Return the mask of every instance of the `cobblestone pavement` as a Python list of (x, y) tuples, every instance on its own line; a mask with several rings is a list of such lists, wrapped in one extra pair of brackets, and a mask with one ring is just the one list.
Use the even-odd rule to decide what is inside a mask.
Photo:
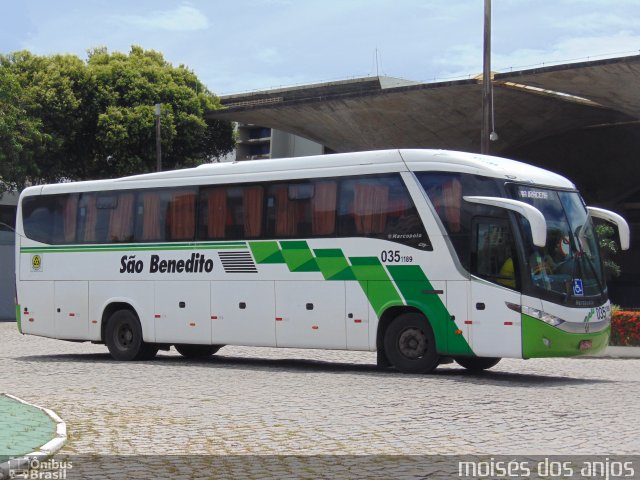
[(640, 360), (576, 359), (504, 360), (489, 372), (472, 376), (454, 364), (440, 367), (435, 374), (422, 376), (404, 375), (375, 367), (375, 353), (233, 347), (224, 347), (216, 357), (201, 361), (187, 361), (174, 352), (161, 352), (155, 361), (126, 363), (112, 361), (104, 346), (19, 335), (14, 323), (1, 323), (0, 328), (0, 371), (6, 382), (3, 390), (54, 410), (67, 422), (69, 439), (61, 452), (71, 455), (167, 455), (221, 454), (356, 455), (506, 454), (549, 455), (639, 454), (640, 382)]

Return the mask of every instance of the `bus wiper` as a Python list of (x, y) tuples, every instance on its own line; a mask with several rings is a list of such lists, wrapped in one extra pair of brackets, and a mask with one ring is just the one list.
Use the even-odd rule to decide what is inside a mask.
[[(581, 230), (585, 227), (583, 225), (576, 228), (576, 231), (574, 237), (579, 250), (576, 254), (576, 258), (582, 263), (586, 261), (598, 285), (599, 290), (602, 294), (604, 291), (604, 286), (599, 275), (598, 274), (592, 261), (587, 255), (584, 250), (581, 239)], [(581, 267), (582, 272), (584, 272), (584, 267)]]
[(599, 290), (602, 294), (604, 291), (604, 287), (600, 278), (591, 259), (582, 251), (581, 254), (581, 258), (586, 259), (586, 263), (590, 268), (592, 272), (593, 276), (598, 284)]

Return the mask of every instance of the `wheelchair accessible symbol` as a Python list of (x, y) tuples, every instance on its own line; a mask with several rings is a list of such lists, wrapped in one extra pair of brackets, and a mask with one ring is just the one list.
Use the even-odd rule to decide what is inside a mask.
[(584, 296), (583, 283), (582, 279), (574, 279), (573, 282), (573, 292), (575, 296)]

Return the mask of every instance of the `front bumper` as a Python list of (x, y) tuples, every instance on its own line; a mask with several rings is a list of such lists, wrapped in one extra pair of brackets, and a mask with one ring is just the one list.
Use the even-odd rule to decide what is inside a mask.
[(608, 345), (610, 333), (610, 324), (608, 321), (604, 327), (600, 324), (597, 332), (592, 332), (590, 323), (575, 323), (575, 327), (569, 331), (555, 327), (528, 315), (522, 314), (522, 342), (523, 358), (562, 357), (568, 357), (594, 354), (605, 349)]

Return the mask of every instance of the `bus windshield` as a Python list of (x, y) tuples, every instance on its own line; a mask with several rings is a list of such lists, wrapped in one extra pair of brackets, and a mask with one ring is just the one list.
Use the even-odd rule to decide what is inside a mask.
[(517, 200), (523, 201), (539, 209), (543, 214), (547, 223), (547, 239), (546, 246), (542, 248), (534, 246), (526, 220), (521, 216), (519, 222), (525, 244), (525, 251), (528, 264), (525, 270), (530, 276), (534, 285), (544, 290), (571, 298), (601, 295), (605, 288), (603, 272), (596, 234), (584, 204), (578, 192), (562, 191), (518, 185), (511, 185), (512, 193)]

